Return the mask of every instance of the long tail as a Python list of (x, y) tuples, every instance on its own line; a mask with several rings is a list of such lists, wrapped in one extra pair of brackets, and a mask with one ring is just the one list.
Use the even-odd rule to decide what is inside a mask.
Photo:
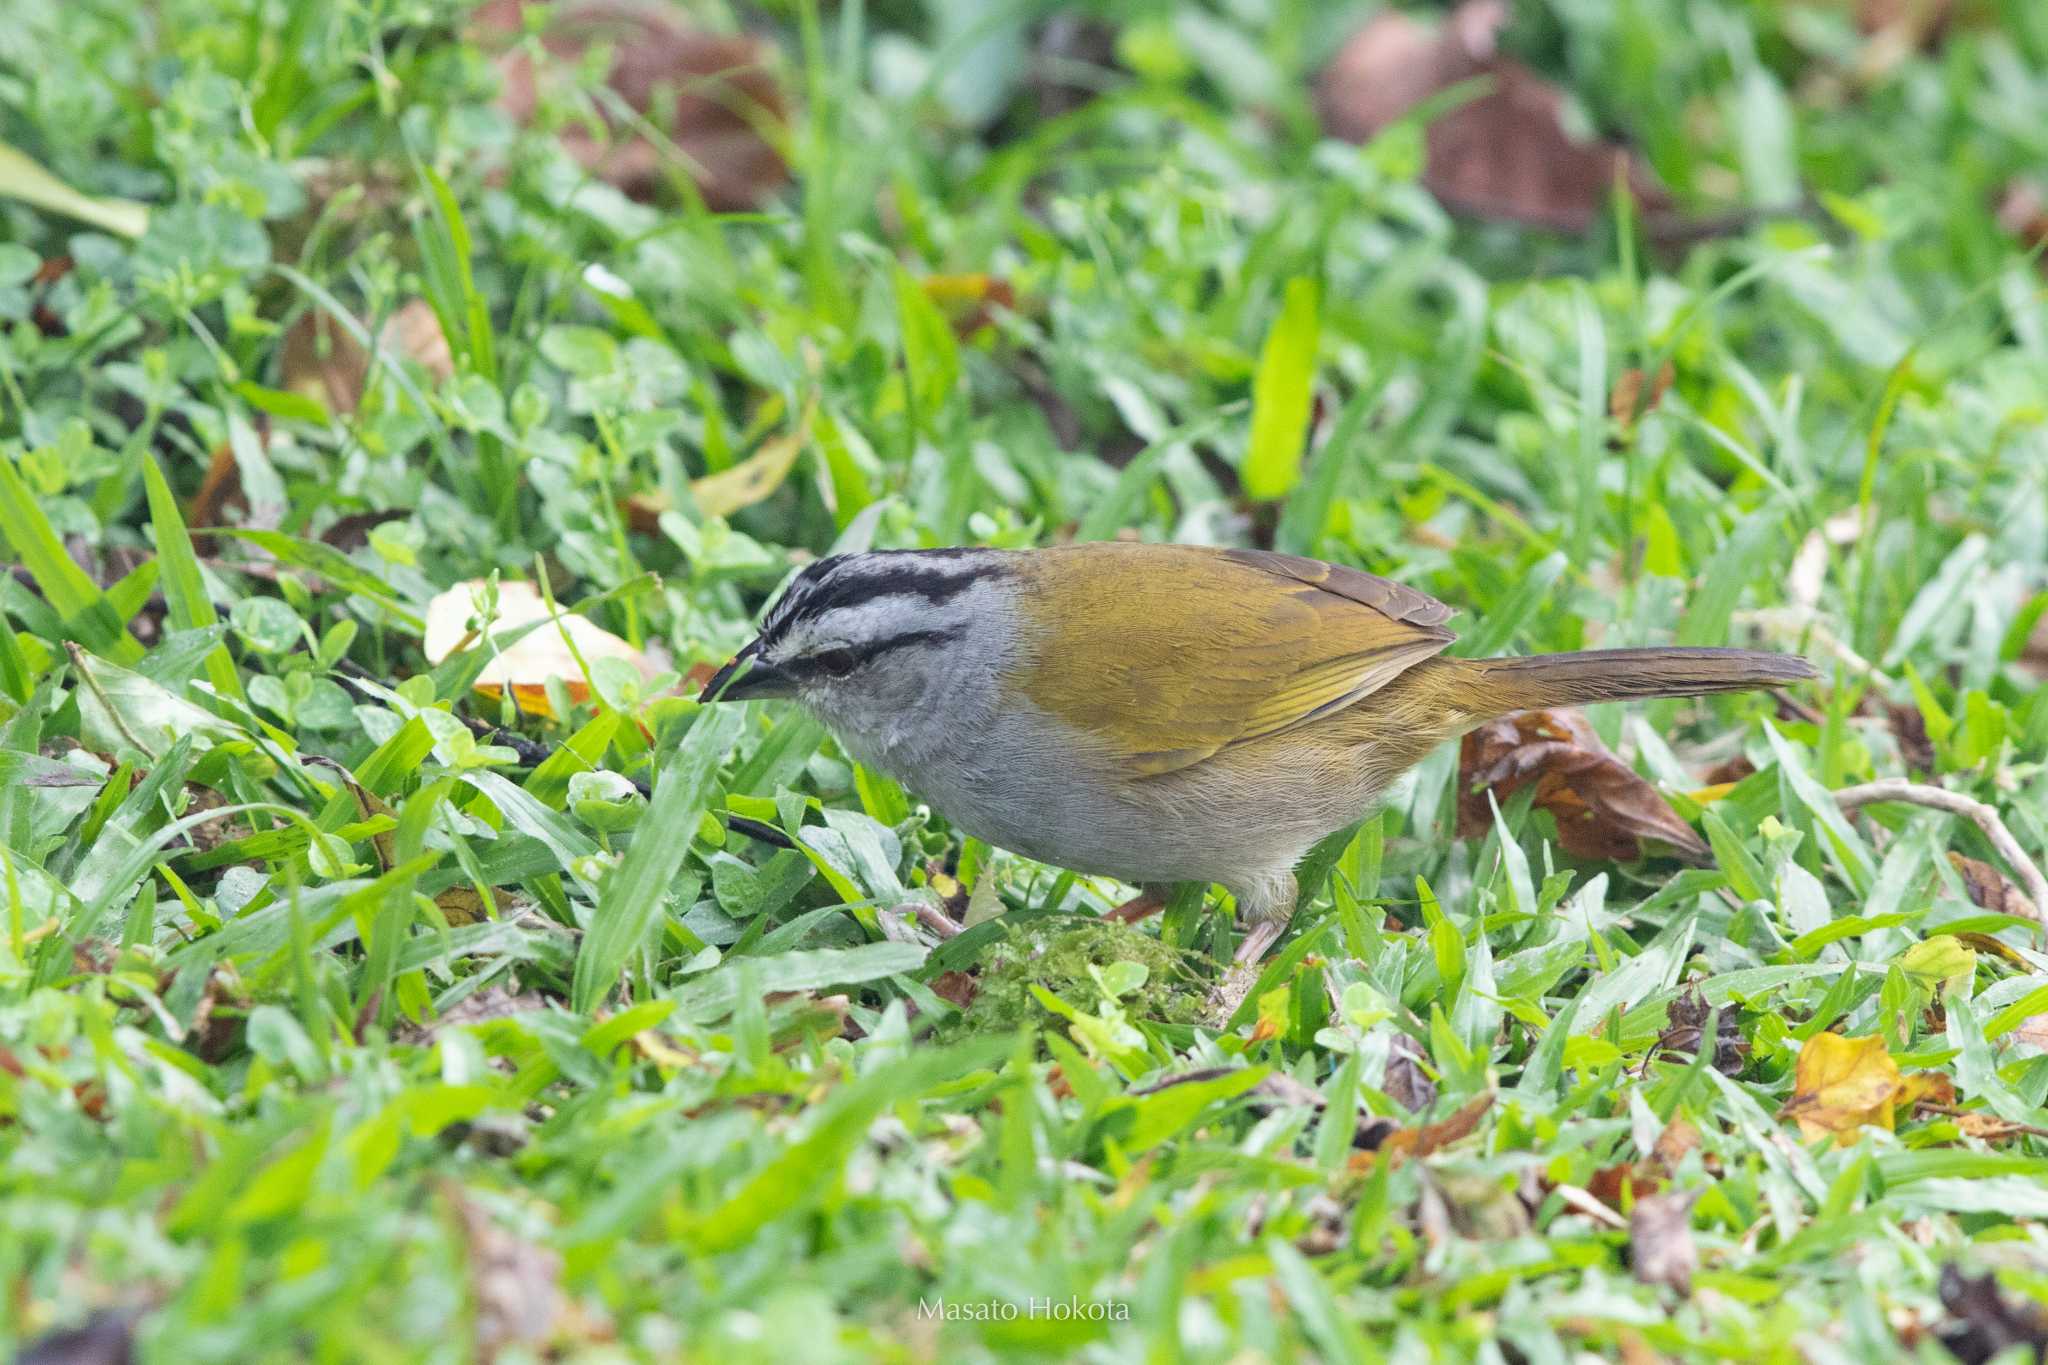
[(1797, 656), (1728, 648), (1650, 647), (1475, 660), (1442, 659), (1431, 661), (1455, 669), (1452, 690), (1465, 711), (1476, 716), (1495, 716), (1522, 709), (1570, 706), (1630, 698), (1687, 696), (1773, 687), (1817, 676), (1809, 662)]

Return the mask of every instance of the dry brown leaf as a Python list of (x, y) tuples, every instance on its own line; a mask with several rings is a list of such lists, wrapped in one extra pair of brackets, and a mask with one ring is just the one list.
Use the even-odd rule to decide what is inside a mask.
[(1622, 1207), (1625, 1192), (1629, 1201), (1639, 1200), (1653, 1193), (1659, 1185), (1671, 1177), (1685, 1156), (1700, 1146), (1700, 1133), (1681, 1113), (1673, 1116), (1657, 1140), (1651, 1153), (1635, 1163), (1622, 1163), (1597, 1170), (1586, 1186), (1587, 1192), (1610, 1207)]
[(963, 970), (952, 970), (939, 974), (930, 984), (934, 994), (964, 1011), (971, 1006), (979, 991), (978, 978)]
[(1985, 910), (2031, 919), (2036, 918), (2032, 903), (2023, 891), (2000, 871), (1987, 863), (1950, 850), (1947, 857), (1958, 874), (1971, 901)]
[(1468, 1136), (1477, 1129), (1480, 1120), (1493, 1104), (1495, 1096), (1490, 1092), (1474, 1098), (1445, 1119), (1438, 1122), (1412, 1127), (1399, 1127), (1382, 1135), (1373, 1150), (1352, 1153), (1349, 1164), (1352, 1170), (1370, 1170), (1380, 1158), (1397, 1161), (1407, 1157), (1424, 1157)]
[(1521, 62), (1499, 54), (1496, 40), (1509, 15), (1504, 0), (1465, 0), (1440, 27), (1389, 9), (1380, 13), (1348, 41), (1318, 79), (1317, 104), (1325, 132), (1354, 142), (1369, 140), (1427, 98), (1468, 79), (1489, 77), (1491, 89), (1433, 120), (1427, 129), (1424, 183), (1445, 205), (1462, 212), (1575, 232), (1585, 231), (1599, 218), (1620, 175), (1646, 213), (1664, 213), (1672, 203), (1644, 161), (1622, 145), (1605, 140), (1577, 141), (1566, 131), (1561, 116), (1564, 101), (1560, 91)]
[(2026, 1131), (2026, 1126), (1986, 1113), (1972, 1111), (1955, 1116), (1956, 1126), (1966, 1136), (1992, 1143), (2006, 1141)]
[[(1698, 1056), (1705, 1029), (1713, 1010), (1696, 988), (1689, 988), (1668, 1006), (1666, 1025), (1658, 1039), (1658, 1049)], [(1737, 1011), (1730, 1009), (1720, 1012), (1711, 1064), (1724, 1075), (1739, 1076), (1747, 1061), (1751, 1045), (1742, 1037)]]
[[(362, 401), (370, 371), (370, 355), (352, 333), (321, 308), (306, 311), (284, 335), (281, 364), (282, 387), (320, 401), (337, 416), (354, 413)], [(455, 371), (450, 345), (431, 306), (422, 298), (413, 298), (396, 309), (378, 331), (378, 346), (392, 359), (416, 362), (436, 381), (446, 381)]]
[[(194, 548), (201, 554), (212, 554), (216, 540), (203, 529), (227, 524), (226, 514), (231, 508), (240, 513), (239, 524), (256, 529), (274, 529), (281, 524), (284, 508), (280, 506), (251, 507), (243, 491), (238, 461), (230, 443), (222, 442), (213, 452), (201, 486), (186, 509), (186, 520), (193, 530)], [(271, 436), (268, 416), (258, 412), (252, 424), (259, 444), (267, 450)]]
[(1668, 1171), (1675, 1170), (1686, 1155), (1700, 1147), (1701, 1136), (1697, 1128), (1683, 1114), (1675, 1114), (1659, 1137), (1654, 1147), (1653, 1156)]
[(1779, 1116), (1795, 1118), (1806, 1141), (1832, 1134), (1844, 1145), (1853, 1142), (1856, 1131), (1866, 1125), (1892, 1130), (1895, 1106), (1932, 1091), (1926, 1073), (1904, 1079), (1879, 1034), (1850, 1039), (1828, 1031), (1806, 1040), (1796, 1061), (1794, 1094), (1781, 1109)]
[[(538, 82), (572, 72), (585, 52), (607, 45), (613, 54), (606, 84), (627, 107), (650, 120), (667, 141), (661, 145), (615, 124), (606, 137), (579, 126), (562, 130), (561, 143), (580, 164), (629, 195), (644, 198), (655, 193), (671, 168), (688, 173), (711, 210), (728, 211), (754, 207), (786, 183), (789, 170), (771, 142), (788, 121), (787, 103), (770, 69), (774, 50), (759, 38), (710, 34), (691, 28), (688, 16), (672, 6), (596, 0), (556, 7), (540, 40), (551, 60), (538, 74), (526, 49), (517, 47), (500, 58), (500, 107), (522, 124), (532, 119), (538, 105)], [(503, 34), (519, 32), (523, 0), (492, 0), (475, 11), (477, 26)]]
[(2011, 1036), (2018, 1042), (2048, 1052), (2048, 1013), (2030, 1015), (2013, 1032)]
[(1884, 702), (1884, 708), (1887, 726), (1897, 746), (1901, 761), (1909, 773), (1932, 774), (1936, 769), (1936, 751), (1927, 729), (1924, 715), (1916, 705)]
[(1504, 807), (1515, 792), (1535, 782), (1535, 804), (1555, 816), (1561, 845), (1576, 857), (1627, 862), (1644, 856), (1640, 840), (1654, 839), (1693, 859), (1706, 860), (1708, 847), (1652, 786), (1608, 750), (1580, 712), (1532, 710), (1515, 713), (1472, 730), (1463, 741), (1460, 754), (1458, 834), (1466, 838), (1483, 837), (1494, 825), (1485, 789)]
[[(571, 699), (586, 700), (590, 691), (570, 645), (591, 665), (604, 658), (622, 659), (634, 667), (644, 680), (652, 681), (660, 671), (647, 656), (619, 637), (583, 617), (564, 612), (551, 624), (542, 624), (499, 651), (478, 676), (474, 689), (495, 699), (509, 684), (518, 707), (532, 714), (550, 715), (545, 686), (550, 677), (562, 679)], [(430, 664), (436, 665), (455, 652), (479, 642), (469, 623), (477, 614), (487, 582), (476, 580), (456, 585), (433, 598), (426, 609), (423, 650)], [(502, 580), (498, 586), (497, 614), (489, 634), (494, 639), (533, 622), (547, 622), (550, 614), (547, 604), (533, 584)]]
[(1955, 0), (1855, 0), (1858, 27), (1866, 34), (1875, 34), (1885, 30), (1905, 26), (1926, 43), (1938, 40), (1956, 10)]
[(566, 1304), (560, 1285), (563, 1261), (557, 1252), (500, 1227), (484, 1208), (467, 1197), (452, 1180), (444, 1185), (444, 1193), (455, 1209), (467, 1247), (467, 1262), (474, 1301), (476, 1358), (490, 1363), (506, 1352), (527, 1360), (555, 1337), (564, 1320)]
[(1667, 1286), (1682, 1295), (1690, 1295), (1692, 1277), (1699, 1263), (1691, 1228), (1691, 1211), (1701, 1192), (1696, 1190), (1652, 1195), (1638, 1199), (1629, 1218), (1629, 1265), (1636, 1279), (1646, 1284)]
[(1952, 1355), (1973, 1365), (1999, 1357), (2017, 1347), (2030, 1348), (2014, 1358), (2048, 1359), (2048, 1307), (2028, 1298), (2010, 1299), (2000, 1289), (1994, 1273), (1988, 1271), (1975, 1279), (1965, 1275), (1954, 1261), (1942, 1268), (1938, 1296), (1951, 1319), (1938, 1328), (1937, 1337)]
[(478, 922), (492, 917), (494, 906), (485, 900), (474, 887), (464, 884), (447, 888), (434, 897), (435, 903), (451, 926), (460, 926)]
[(14, 1357), (15, 1365), (132, 1365), (137, 1358), (136, 1326), (141, 1316), (140, 1309), (98, 1309), (77, 1326), (58, 1329), (22, 1343)]
[(1738, 754), (1710, 768), (1705, 779), (1710, 789), (1731, 787), (1755, 773), (1756, 769), (1746, 756)]
[(1667, 359), (1646, 387), (1644, 371), (1634, 367), (1627, 368), (1617, 377), (1609, 399), (1610, 416), (1626, 439), (1637, 421), (1657, 407), (1675, 380), (1675, 365)]
[(1423, 1069), (1420, 1063), (1426, 1059), (1426, 1054), (1420, 1044), (1406, 1034), (1395, 1033), (1381, 1087), (1384, 1092), (1411, 1113), (1424, 1113), (1433, 1106), (1438, 1096), (1438, 1086)]

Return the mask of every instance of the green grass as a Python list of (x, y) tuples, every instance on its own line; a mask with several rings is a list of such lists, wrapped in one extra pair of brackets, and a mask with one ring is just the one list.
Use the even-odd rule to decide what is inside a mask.
[[(0, 140), (55, 177), (0, 185), (0, 558), (0, 792), (0, 1350), (109, 1312), (130, 1313), (144, 1359), (1192, 1359), (1948, 1358), (1942, 1272), (1996, 1273), (2012, 1313), (2048, 1311), (2048, 965), (2033, 925), (1972, 903), (1949, 852), (2001, 865), (1975, 824), (1896, 804), (1845, 817), (1830, 791), (1911, 775), (1991, 805), (2036, 864), (2047, 854), (2048, 306), (2043, 276), (1994, 215), (2009, 180), (2039, 170), (2048, 118), (2048, 10), (2031, 0), (1968, 3), (1945, 41), (1860, 84), (1848, 7), (1712, 0), (1523, 5), (1508, 45), (1565, 85), (1587, 119), (1636, 137), (1689, 214), (1773, 209), (1683, 249), (1652, 244), (1618, 204), (1582, 239), (1451, 218), (1422, 187), (1410, 132), (1361, 148), (1317, 142), (1308, 81), (1368, 7), (1293, 1), (1133, 7), (1099, 97), (1048, 115), (1025, 72), (1033, 4), (705, 6), (704, 21), (768, 34), (793, 101), (790, 182), (751, 211), (718, 215), (675, 187), (642, 205), (583, 173), (556, 136), (598, 97), (554, 91), (525, 130), (494, 108), (495, 71), (450, 3), (173, 0), (149, 7), (13, 0), (0, 35)], [(1594, 726), (1702, 830), (1715, 864), (1580, 862), (1524, 795), (1483, 839), (1456, 839), (1455, 753), (1442, 752), (1303, 882), (1319, 885), (1241, 1016), (1219, 1030), (1196, 1009), (1232, 944), (1217, 891), (1129, 932), (1090, 925), (1127, 890), (980, 847), (788, 710), (708, 711), (600, 663), (542, 719), (471, 689), (489, 652), (423, 657), (427, 603), (457, 581), (525, 578), (680, 672), (725, 660), (799, 558), (850, 545), (1026, 544), (1115, 535), (1279, 546), (1397, 577), (1459, 607), (1464, 650), (1738, 642), (1806, 653), (1826, 675), (1782, 711), (1766, 696), (1602, 709)], [(1807, 1039), (1877, 1034), (1902, 1070), (1939, 1072), (1955, 1097), (1829, 1144), (1782, 1116)], [(355, 411), (301, 387), (286, 338), (310, 316), (375, 357)], [(1691, 1196), (1692, 1292), (1642, 1280), (1664, 1190)], [(439, 320), (453, 373), (437, 374), (383, 327), (414, 298)], [(219, 449), (237, 457), (242, 498), (191, 516)], [(1615, 385), (1670, 362), (1670, 392), (1618, 420)], [(938, 947), (902, 909), (923, 898), (976, 926)], [(971, 331), (954, 322), (992, 280), (1015, 299)], [(1748, 772), (1702, 806), (1709, 771), (1736, 758)], [(1698, 1145), (1660, 1165), (1659, 1137), (1691, 1127)], [(987, 999), (956, 1010), (958, 972), (979, 972)]]

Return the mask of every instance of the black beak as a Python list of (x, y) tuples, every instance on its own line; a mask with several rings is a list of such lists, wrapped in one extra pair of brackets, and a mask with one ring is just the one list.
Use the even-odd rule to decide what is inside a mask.
[(766, 663), (758, 657), (759, 641), (750, 644), (711, 677), (698, 697), (700, 703), (782, 698), (794, 695), (793, 680), (785, 673)]

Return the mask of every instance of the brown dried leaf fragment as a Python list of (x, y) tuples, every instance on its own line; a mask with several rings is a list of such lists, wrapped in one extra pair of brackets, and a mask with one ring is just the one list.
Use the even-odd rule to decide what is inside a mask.
[[(316, 399), (337, 415), (353, 414), (361, 403), (370, 377), (372, 357), (355, 335), (324, 310), (315, 308), (304, 313), (286, 332), (281, 363), (282, 385), (286, 390)], [(378, 331), (378, 347), (391, 359), (416, 363), (437, 383), (452, 377), (455, 367), (449, 342), (432, 307), (422, 298), (413, 298), (396, 309)]]
[(1670, 1192), (1643, 1197), (1634, 1204), (1629, 1221), (1629, 1264), (1634, 1277), (1645, 1284), (1667, 1286), (1682, 1295), (1690, 1295), (1692, 1277), (1698, 1266), (1698, 1255), (1691, 1228), (1691, 1211), (1700, 1194), (1699, 1190)]
[(1316, 102), (1325, 132), (1348, 141), (1366, 142), (1425, 100), (1465, 81), (1485, 77), (1491, 88), (1433, 120), (1427, 130), (1423, 182), (1445, 205), (1459, 212), (1574, 232), (1587, 231), (1599, 217), (1619, 177), (1647, 214), (1670, 210), (1670, 197), (1641, 158), (1617, 142), (1576, 140), (1564, 127), (1562, 92), (1521, 62), (1498, 53), (1498, 34), (1509, 18), (1505, 0), (1465, 0), (1440, 27), (1391, 10), (1381, 12), (1348, 41), (1318, 79)]
[(1974, 904), (1989, 911), (2033, 919), (2034, 913), (2026, 894), (1997, 868), (1987, 863), (1950, 850), (1948, 859), (1962, 881), (1967, 895)]
[(1580, 712), (1535, 710), (1515, 713), (1474, 730), (1463, 739), (1460, 757), (1458, 835), (1467, 838), (1483, 837), (1494, 826), (1486, 788), (1502, 806), (1525, 785), (1536, 784), (1535, 804), (1555, 816), (1561, 845), (1573, 855), (1592, 860), (1630, 861), (1643, 857), (1642, 839), (1658, 840), (1688, 858), (1704, 862), (1710, 854), (1706, 844), (1650, 784), (1609, 751)]
[[(788, 168), (773, 144), (788, 121), (788, 105), (771, 69), (773, 47), (752, 36), (711, 34), (692, 28), (688, 16), (673, 6), (594, 1), (556, 7), (540, 40), (551, 61), (538, 73), (527, 49), (515, 48), (500, 58), (500, 107), (522, 124), (535, 117), (541, 82), (569, 72), (592, 48), (609, 47), (613, 56), (605, 82), (619, 102), (654, 125), (664, 140), (659, 143), (626, 128), (610, 109), (600, 109), (610, 127), (602, 136), (581, 125), (563, 129), (561, 144), (584, 167), (632, 197), (652, 197), (672, 169), (687, 174), (714, 212), (753, 208), (788, 182)], [(522, 0), (492, 0), (475, 12), (478, 27), (503, 34), (520, 30)]]
[(1490, 1092), (1475, 1097), (1442, 1121), (1411, 1127), (1401, 1127), (1370, 1135), (1377, 1139), (1370, 1150), (1352, 1153), (1349, 1164), (1353, 1170), (1369, 1170), (1381, 1156), (1397, 1161), (1407, 1157), (1425, 1157), (1476, 1132), (1481, 1119), (1494, 1103), (1494, 1095)]
[(560, 1286), (562, 1259), (558, 1253), (499, 1226), (483, 1207), (469, 1199), (452, 1180), (444, 1186), (467, 1244), (471, 1288), (474, 1300), (476, 1358), (488, 1363), (511, 1351), (521, 1358), (556, 1338), (567, 1306)]
[(1974, 1278), (1965, 1275), (1953, 1262), (1943, 1268), (1939, 1283), (1939, 1296), (1951, 1320), (1937, 1328), (1942, 1345), (1967, 1365), (1980, 1365), (2015, 1347), (2030, 1347), (2033, 1359), (2048, 1358), (2048, 1308), (2036, 1300), (2008, 1298), (2001, 1290), (1992, 1271)]

